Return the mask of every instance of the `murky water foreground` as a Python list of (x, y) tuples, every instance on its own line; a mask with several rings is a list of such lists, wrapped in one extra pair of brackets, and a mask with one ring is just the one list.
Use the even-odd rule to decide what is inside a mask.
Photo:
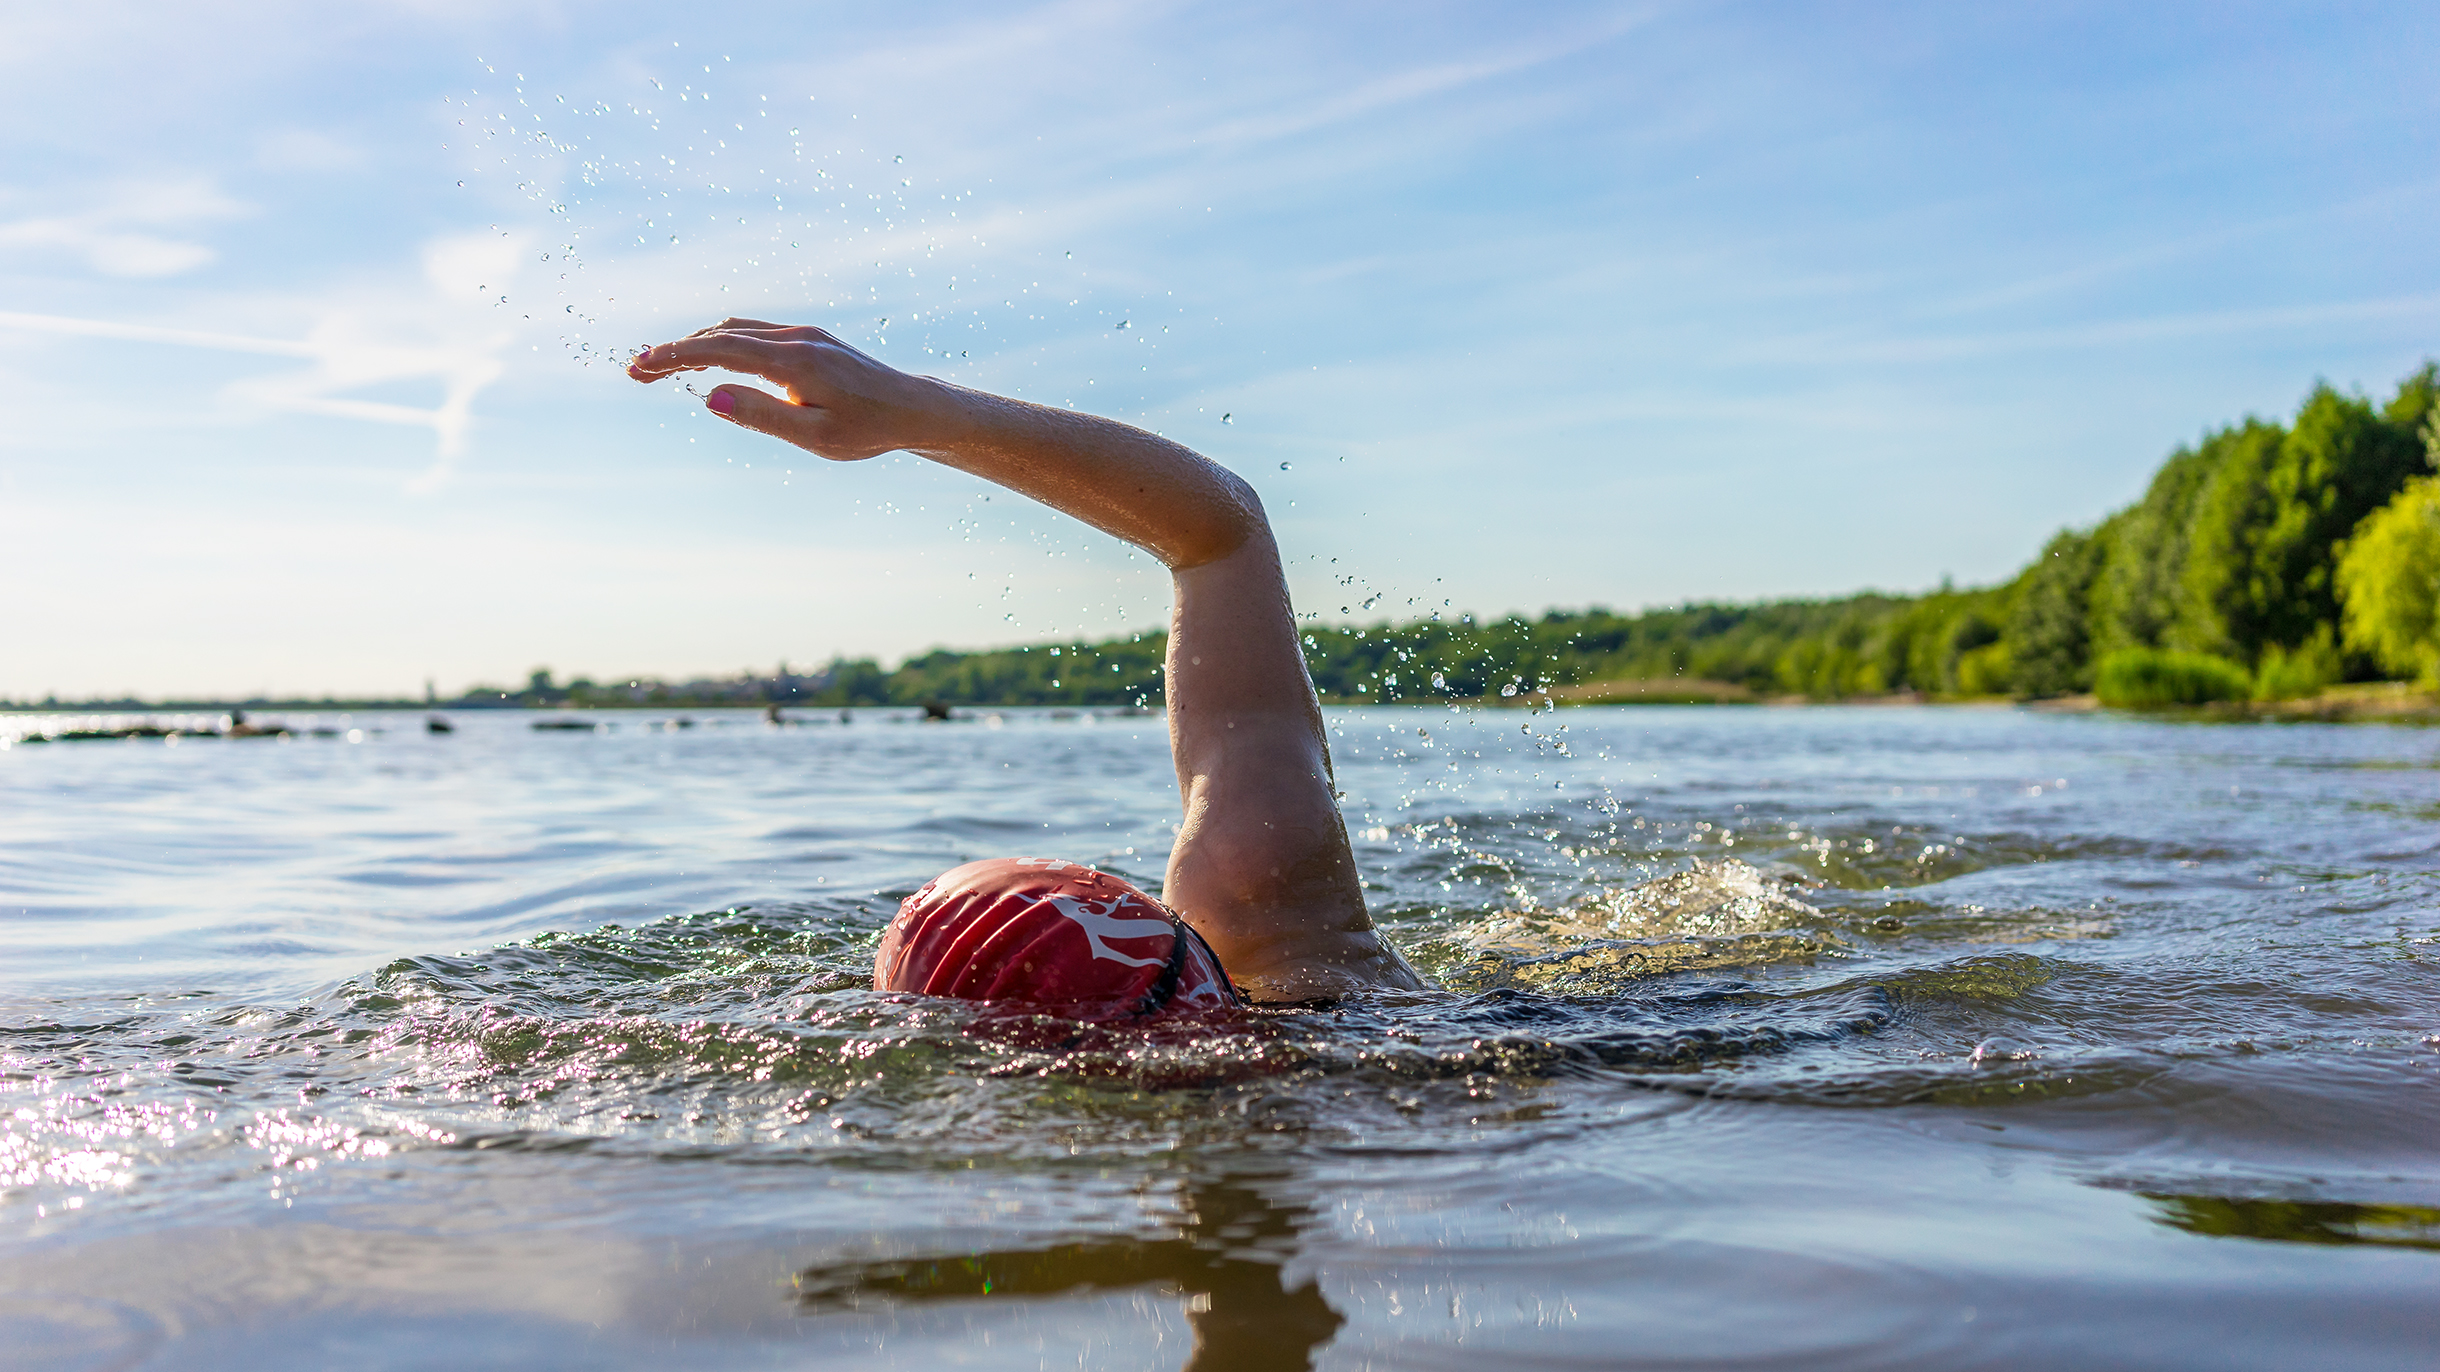
[(1341, 777), (1379, 918), (1446, 989), (1185, 1032), (1090, 1033), (869, 991), (870, 944), (900, 895), (966, 858), (1041, 852), (1095, 862), (1157, 889), (1175, 802), (1160, 721), (1028, 713), (929, 727), (889, 711), (774, 730), (750, 715), (616, 716), (603, 732), (535, 731), (521, 714), (303, 720), (328, 736), (16, 744), (0, 771), (0, 1341), (11, 1367), (1446, 1367), (2397, 1367), (2425, 1365), (2440, 1331), (2440, 734), (2372, 728), (2180, 725), (2001, 711), (1648, 709), (1545, 714), (1382, 709), (1336, 713)]

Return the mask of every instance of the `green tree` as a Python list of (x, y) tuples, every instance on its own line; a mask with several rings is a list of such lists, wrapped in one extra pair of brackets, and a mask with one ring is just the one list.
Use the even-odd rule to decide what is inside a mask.
[(2048, 697), (2083, 689), (2091, 685), (2092, 593), (2108, 548), (2100, 532), (2067, 530), (2055, 536), (2021, 577), (2005, 629), (2014, 688), (2027, 696)]
[[(2267, 586), (2259, 646), (2299, 647), (2339, 619), (2335, 572), (2338, 546), (2364, 518), (2387, 503), (2422, 466), (2422, 449), (2414, 424), (2396, 422), (2361, 398), (2345, 397), (2325, 386), (2318, 388), (2296, 418), (2268, 477), (2277, 512), (2256, 551), (2257, 575)], [(2415, 384), (2411, 378), (2400, 399), (2410, 399)]]
[(2106, 521), (2098, 536), (2103, 546), (2102, 565), (2092, 591), (2090, 629), (2095, 657), (2123, 648), (2161, 646), (2177, 619), (2189, 544), (2198, 500), (2228, 445), (2228, 431), (2208, 436), (2199, 448), (2179, 448), (2156, 473), (2141, 502)]
[(2346, 646), (2371, 657), (2386, 671), (2397, 676), (2415, 676), (2440, 687), (2440, 477), (2413, 479), (2390, 503), (2366, 518), (2340, 560), (2337, 578), (2344, 605)]
[(2174, 650), (2248, 660), (2261, 640), (2281, 588), (2263, 580), (2257, 553), (2279, 511), (2269, 489), (2270, 470), (2277, 464), (2286, 434), (2281, 426), (2250, 418), (2241, 425), (2208, 436), (2198, 453), (2208, 464), (2192, 508), (2172, 616), (2159, 641)]
[(2318, 385), (2285, 431), (2253, 420), (2232, 434), (2200, 497), (2181, 580), (2184, 597), (2170, 644), (2255, 663), (2272, 647), (2292, 655), (2339, 621), (2335, 576), (2339, 545), (2367, 515), (2387, 502), (2423, 464), (2417, 428), (2432, 408), (2435, 375), (2429, 366), (2402, 382), (2397, 397), (2379, 411), (2366, 399)]

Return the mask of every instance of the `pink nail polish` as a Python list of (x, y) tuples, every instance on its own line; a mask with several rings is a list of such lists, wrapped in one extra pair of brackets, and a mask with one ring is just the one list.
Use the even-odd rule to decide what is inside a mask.
[(732, 395), (724, 391), (715, 391), (706, 399), (707, 407), (715, 413), (726, 416), (732, 412), (735, 403)]

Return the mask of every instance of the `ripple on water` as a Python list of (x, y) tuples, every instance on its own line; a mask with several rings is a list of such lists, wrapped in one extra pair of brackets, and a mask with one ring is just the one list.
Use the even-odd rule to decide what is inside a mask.
[[(870, 950), (895, 899), (945, 864), (1013, 847), (1095, 858), (1149, 883), (1171, 832), (1167, 792), (1132, 811), (1110, 798), (1169, 785), (1158, 732), (1061, 752), (1023, 720), (946, 743), (912, 728), (529, 739), (476, 720), (451, 739), (386, 738), (397, 771), (372, 780), (334, 744), (177, 757), (134, 780), (65, 750), (13, 763), (0, 785), (48, 773), (129, 835), (118, 852), (54, 818), (0, 861), (28, 896), (16, 946), (62, 962), (113, 939), (156, 956), (202, 946), (322, 974), (240, 974), (231, 959), (115, 965), (96, 990), (17, 997), (0, 1023), (0, 1204), (104, 1275), (174, 1251), (181, 1286), (226, 1269), (228, 1300), (175, 1307), (184, 1322), (270, 1289), (337, 1289), (259, 1204), (410, 1193), (433, 1221), (435, 1266), (478, 1210), (507, 1259), (450, 1290), (525, 1289), (612, 1243), (657, 1284), (677, 1269), (636, 1241), (797, 1204), (827, 1238), (770, 1240), (722, 1297), (970, 1348), (978, 1330), (1032, 1338), (1073, 1318), (1249, 1342), (1245, 1358), (1293, 1359), (1321, 1344), (1388, 1361), (1452, 1363), (1496, 1345), (1519, 1360), (1958, 1365), (1987, 1351), (1994, 1289), (2035, 1314), (1989, 1337), (2090, 1353), (2063, 1314), (2113, 1299), (2117, 1330), (2239, 1271), (2246, 1310), (2303, 1311), (2336, 1268), (2431, 1261), (2434, 897), (2422, 764), (2260, 767), (2261, 750), (2378, 751), (2367, 735), (2185, 732), (2221, 751), (2164, 768), (2090, 751), (2033, 757), (2074, 726), (1943, 714), (1935, 749), (1881, 715), (1572, 717), (1577, 758), (1485, 752), (1448, 788), (1349, 748), (1343, 784), (1385, 790), (1356, 829), (1376, 916), (1443, 989), (1129, 1031), (872, 992)], [(143, 1347), (163, 1318), (61, 1294), (0, 1308), (0, 1327), (58, 1349)], [(1000, 761), (1040, 754), (1075, 793), (1052, 828), (995, 782)], [(332, 1210), (319, 1233), (353, 1261), (395, 1242)], [(599, 1223), (578, 1243), (534, 1192), (553, 1186)], [(971, 1186), (975, 1218), (952, 1224), (908, 1207)], [(2070, 1293), (2055, 1271), (2122, 1249), (2134, 1256)], [(1611, 757), (1650, 756), (1648, 787), (1589, 761), (1605, 728)], [(2026, 756), (1949, 760), (1983, 731)], [(234, 823), (193, 796), (254, 786)], [(1777, 754), (1751, 740), (1777, 731), (1813, 744)], [(170, 756), (119, 749), (118, 769)]]

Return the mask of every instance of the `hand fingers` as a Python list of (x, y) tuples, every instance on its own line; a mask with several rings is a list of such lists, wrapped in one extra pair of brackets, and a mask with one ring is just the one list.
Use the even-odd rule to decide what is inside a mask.
[(712, 333), (654, 346), (636, 358), (629, 366), (629, 376), (646, 382), (674, 372), (717, 367), (761, 376), (788, 385), (788, 379), (779, 373), (788, 368), (793, 351), (803, 345), (735, 333)]
[(783, 341), (835, 341), (827, 332), (817, 327), (786, 325), (751, 319), (733, 317), (689, 335), (691, 339), (726, 333), (737, 333)]
[(800, 446), (809, 447), (809, 427), (822, 414), (818, 408), (799, 405), (745, 385), (725, 384), (712, 390), (706, 400), (707, 408), (738, 424)]
[(723, 333), (742, 333), (756, 336), (788, 338), (797, 337), (830, 337), (823, 330), (809, 326), (788, 325), (744, 318), (729, 318), (718, 324), (696, 331), (687, 337), (701, 337)]

